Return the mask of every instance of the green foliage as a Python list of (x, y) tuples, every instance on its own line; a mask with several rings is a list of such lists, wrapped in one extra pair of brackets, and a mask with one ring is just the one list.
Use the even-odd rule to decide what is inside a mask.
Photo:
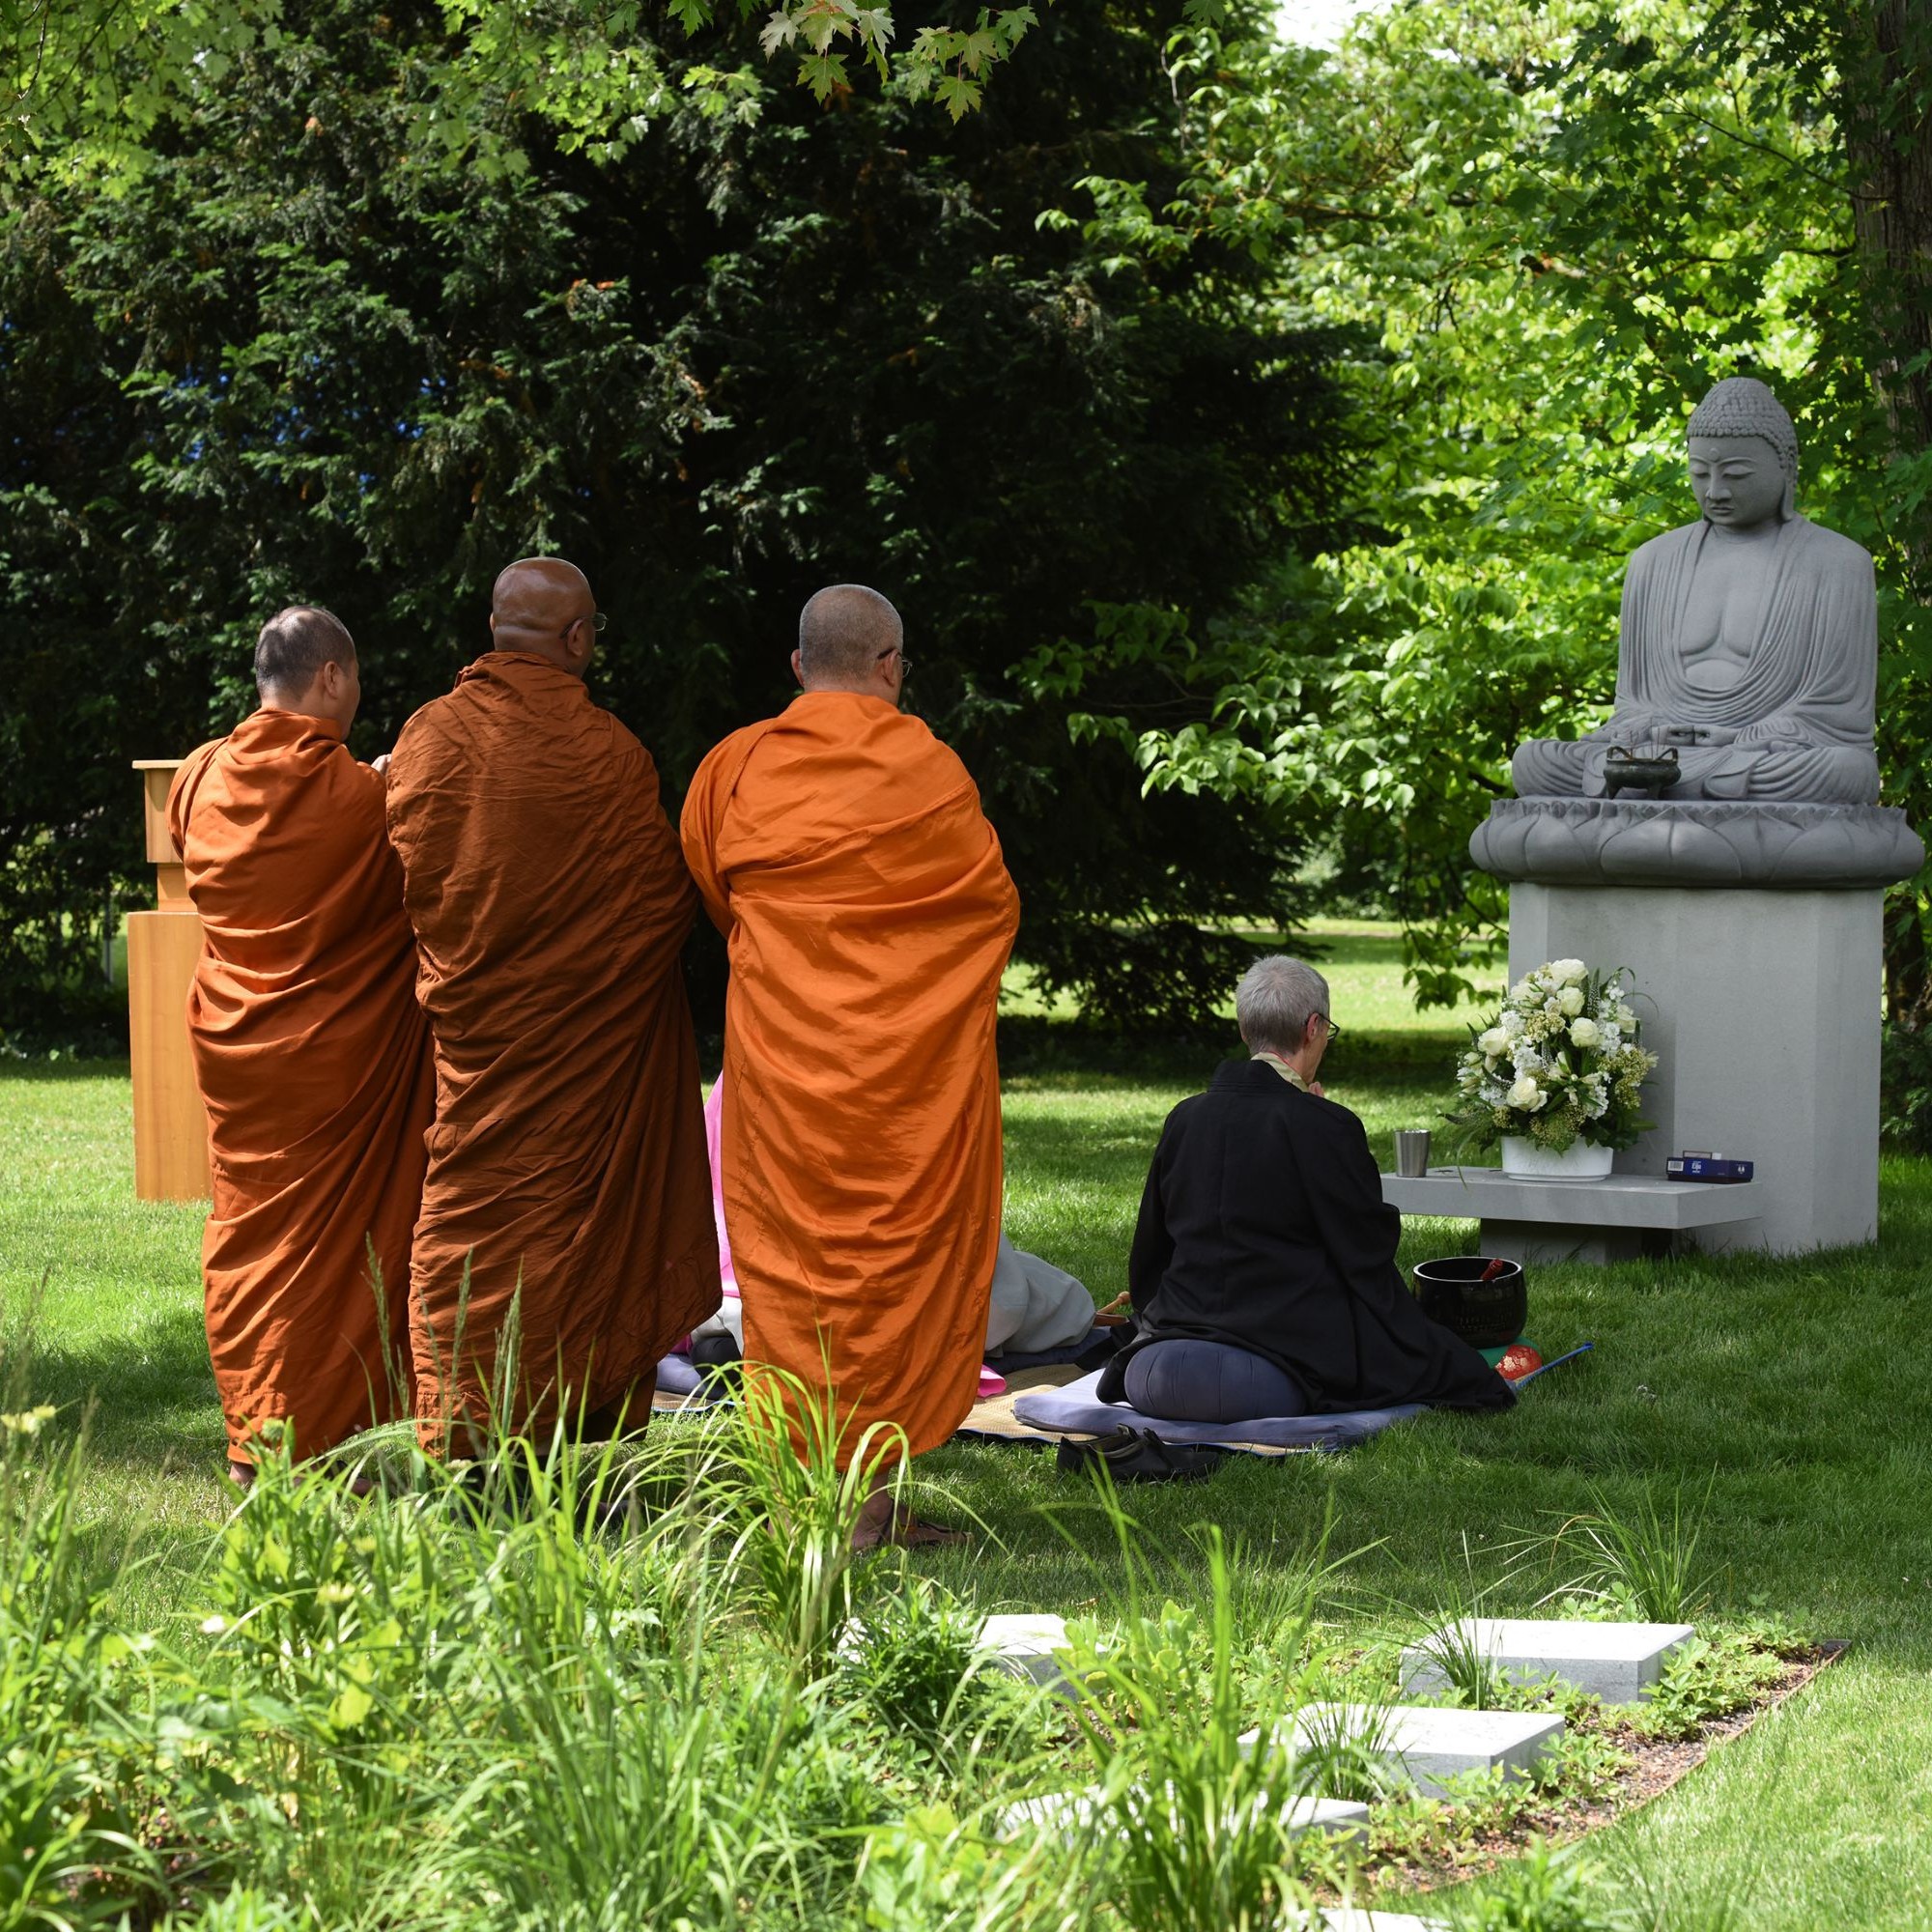
[[(1925, 370), (1926, 290), (1875, 300), (1859, 128), (1875, 115), (1906, 155), (1922, 139), (1927, 30), (1921, 17), (1889, 67), (1862, 52), (1872, 7), (1739, 6), (1724, 0), (1565, 0), (1483, 7), (1416, 0), (1364, 15), (1330, 63), (1232, 31), (1182, 38), (1172, 56), (1195, 165), (1170, 195), (1145, 193), (1125, 172), (1081, 185), (1094, 240), (1148, 265), (1237, 246), (1273, 265), (1279, 312), (1371, 325), (1378, 346), (1348, 370), (1375, 436), (1353, 502), (1360, 540), (1332, 548), (1317, 568), (1288, 562), (1242, 606), (1164, 658), (1171, 675), (1211, 699), (1211, 719), (1146, 724), (1115, 711), (1099, 725), (1134, 752), (1153, 789), (1279, 801), (1332, 826), (1339, 890), (1374, 894), (1406, 922), (1412, 978), (1425, 999), (1448, 1001), (1491, 955), (1504, 912), (1500, 888), (1468, 866), (1467, 835), (1508, 784), (1508, 754), (1527, 736), (1567, 737), (1602, 719), (1614, 683), (1617, 597), (1624, 560), (1639, 542), (1694, 514), (1681, 474), (1683, 421), (1716, 377), (1760, 373), (1794, 411), (1803, 442), (1802, 508), (1875, 552), (1882, 598), (1881, 752), (1889, 797), (1925, 816), (1921, 773), (1932, 649), (1921, 510), (1932, 492), (1932, 422), (1900, 406), (1900, 374)], [(1926, 251), (1903, 246), (1932, 213), (1890, 187), (1905, 275), (1921, 272)]]
[(1620, 1508), (1600, 1490), (1592, 1490), (1592, 1507), (1567, 1520), (1556, 1533), (1557, 1546), (1581, 1565), (1560, 1594), (1593, 1596), (1624, 1614), (1640, 1620), (1667, 1623), (1689, 1621), (1708, 1605), (1715, 1577), (1696, 1553), (1703, 1535), (1702, 1508), (1688, 1507), (1680, 1485), (1663, 1505), (1648, 1487), (1634, 1507)]
[(1486, 1881), (1474, 1891), (1456, 1900), (1448, 1922), (1456, 1932), (1616, 1932), (1618, 1920), (1588, 1859), (1577, 1847), (1557, 1847), (1539, 1841), (1524, 1856)]
[(67, 1932), (70, 1927), (111, 1924), (159, 1895), (161, 1863), (137, 1834), (138, 1795), (116, 1739), (116, 1714), (139, 1677), (140, 1653), (102, 1614), (110, 1573), (80, 1536), (75, 1517), (76, 1479), (87, 1451), (84, 1427), (50, 1454), (44, 1448), (55, 1410), (27, 1401), (29, 1350), (26, 1338), (0, 1330), (0, 1932)]
[(986, 1681), (975, 1673), (982, 1662), (979, 1641), (980, 1612), (928, 1577), (906, 1573), (886, 1592), (860, 1607), (840, 1644), (845, 1675), (854, 1683), (867, 1707), (892, 1728), (930, 1747), (944, 1741), (961, 1719), (970, 1718)]
[(1569, 1728), (1541, 1755), (1531, 1769), (1530, 1781), (1540, 1792), (1587, 1801), (1602, 1801), (1613, 1793), (1621, 1777), (1636, 1764), (1634, 1754), (1604, 1734), (1600, 1728)]
[(1881, 1051), (1883, 1133), (1887, 1139), (1918, 1152), (1932, 1148), (1932, 1033), (1919, 1026), (1909, 1026), (1889, 1020), (1883, 1031)]
[(743, 1428), (726, 1436), (714, 1478), (722, 1517), (734, 1526), (734, 1552), (767, 1635), (803, 1674), (815, 1675), (828, 1664), (855, 1608), (855, 1532), (875, 1484), (890, 1479), (895, 1503), (903, 1491), (905, 1443), (902, 1431), (877, 1423), (854, 1439), (843, 1432), (829, 1379), (816, 1389), (784, 1371), (765, 1367), (749, 1383), (742, 1398)]
[[(91, 165), (139, 166), (141, 145), (164, 120), (190, 117), (204, 87), (220, 84), (246, 54), (276, 48), (301, 10), (279, 0), (22, 0), (0, 11), (0, 164), (29, 171), (60, 160), (62, 144), (79, 137)], [(492, 140), (486, 105), (514, 99), (554, 126), (565, 149), (615, 156), (636, 140), (659, 109), (669, 79), (657, 41), (666, 19), (688, 38), (730, 17), (748, 20), (761, 10), (756, 0), (669, 0), (661, 8), (627, 0), (439, 0), (442, 21), (462, 42), (458, 58), (419, 104), (414, 138), (450, 158), (469, 158), (494, 174), (519, 171), (516, 150)], [(1039, 16), (1031, 5), (980, 9), (969, 28), (921, 27), (907, 47), (895, 49), (892, 10), (846, 0), (774, 0), (756, 38), (769, 65), (784, 53), (796, 82), (822, 103), (848, 89), (848, 48), (903, 99), (934, 98), (955, 121), (980, 105), (985, 77), (1012, 55)], [(728, 92), (755, 111), (767, 82), (745, 69), (730, 76)]]
[[(1115, 243), (1037, 223), (1097, 166), (1130, 168), (1158, 194), (1184, 173), (1182, 119), (1162, 62), (1162, 0), (1044, 11), (982, 113), (956, 125), (890, 86), (816, 103), (806, 89), (753, 99), (753, 27), (725, 15), (693, 33), (640, 15), (666, 81), (621, 143), (596, 143), (604, 108), (587, 96), (581, 124), (532, 112), (508, 81), (470, 85), (473, 61), (548, 64), (556, 90), (611, 77), (595, 35), (547, 55), (538, 10), (506, 0), (453, 27), (440, 8), (306, 0), (151, 132), (138, 168), (50, 170), (0, 182), (0, 1028), (71, 1009), (99, 943), (107, 892), (146, 894), (130, 758), (185, 752), (248, 709), (251, 640), (266, 614), (294, 599), (336, 609), (362, 647), (365, 706), (352, 744), (367, 756), (485, 644), (488, 586), (506, 558), (550, 550), (580, 560), (611, 616), (593, 685), (659, 759), (669, 801), (715, 739), (789, 697), (788, 638), (804, 596), (828, 579), (876, 582), (906, 613), (916, 706), (974, 770), (1025, 901), (1024, 954), (1104, 1022), (1207, 1014), (1252, 952), (1223, 923), (1290, 923), (1309, 828), (1284, 809), (1183, 791), (1148, 799), (1126, 750), (1068, 735), (1081, 710), (1178, 725), (1207, 718), (1212, 695), (1122, 649), (1073, 696), (1020, 673), (1042, 646), (1075, 652), (1184, 612), (1196, 632), (1240, 603), (1245, 585), (1332, 526), (1347, 478), (1350, 402), (1333, 370), (1350, 338), (1308, 316), (1285, 327), (1251, 255), (1208, 242), (1172, 265), (1109, 267)], [(589, 11), (559, 4), (557, 32), (591, 34)]]
[(1638, 1736), (1674, 1739), (1693, 1736), (1712, 1719), (1731, 1715), (1755, 1703), (1777, 1682), (1784, 1668), (1781, 1659), (1748, 1628), (1727, 1627), (1701, 1633), (1682, 1645), (1665, 1662), (1661, 1679), (1649, 1697), (1628, 1713), (1631, 1728)]
[(918, 1807), (867, 1837), (859, 1869), (852, 1932), (1006, 1932), (1017, 1922), (1039, 1925), (1041, 1932), (1065, 1932), (1090, 1920), (1079, 1891), (1093, 1861), (1093, 1848), (1081, 1840), (1054, 1842), (1043, 1837), (1028, 1850), (994, 1849), (975, 1821), (959, 1819), (950, 1804), (934, 1804)]
[[(1090, 1694), (1074, 1705), (1075, 1720), (1096, 1767), (1099, 1788), (1094, 1827), (1114, 1837), (1114, 1889), (1125, 1920), (1140, 1932), (1207, 1932), (1213, 1926), (1259, 1932), (1310, 1902), (1296, 1878), (1296, 1844), (1289, 1810), (1294, 1799), (1311, 1790), (1317, 1766), (1297, 1756), (1272, 1727), (1251, 1750), (1240, 1746), (1246, 1709), (1236, 1665), (1236, 1634), (1229, 1560), (1218, 1528), (1203, 1535), (1209, 1602), (1205, 1616), (1168, 1601), (1152, 1613), (1141, 1602), (1142, 1568), (1135, 1563), (1130, 1526), (1109, 1491), (1101, 1496), (1121, 1548), (1127, 1578), (1127, 1611), (1111, 1641), (1074, 1646)], [(1298, 1620), (1303, 1635), (1315, 1618), (1311, 1594)]]

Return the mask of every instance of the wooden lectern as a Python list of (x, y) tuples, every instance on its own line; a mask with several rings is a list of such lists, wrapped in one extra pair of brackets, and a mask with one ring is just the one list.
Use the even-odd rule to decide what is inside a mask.
[(185, 867), (168, 830), (165, 800), (181, 759), (133, 761), (143, 780), (146, 856), (156, 867), (157, 908), (126, 916), (135, 1147), (135, 1193), (143, 1200), (207, 1199), (211, 1192), (207, 1121), (195, 1079), (185, 1008), (203, 943), (201, 925), (185, 886)]

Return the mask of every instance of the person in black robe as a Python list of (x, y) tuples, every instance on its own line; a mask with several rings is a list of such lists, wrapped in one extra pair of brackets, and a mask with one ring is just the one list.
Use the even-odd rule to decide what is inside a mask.
[(1385, 1202), (1361, 1120), (1324, 1096), (1315, 1074), (1333, 1032), (1326, 982), (1305, 963), (1278, 955), (1257, 961), (1236, 989), (1236, 1015), (1252, 1059), (1221, 1065), (1208, 1091), (1179, 1103), (1168, 1117), (1148, 1177), (1128, 1266), (1135, 1332), (1106, 1367), (1097, 1394), (1153, 1416), (1204, 1423), (1421, 1404), (1466, 1408), (1507, 1408), (1517, 1399), (1509, 1384), (1467, 1343), (1425, 1315), (1395, 1265), (1401, 1217)]

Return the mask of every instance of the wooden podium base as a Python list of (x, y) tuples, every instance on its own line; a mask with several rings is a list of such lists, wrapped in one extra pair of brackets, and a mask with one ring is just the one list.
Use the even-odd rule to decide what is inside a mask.
[(197, 1088), (185, 1009), (202, 946), (201, 923), (190, 903), (180, 901), (178, 910), (128, 913), (126, 918), (135, 1142), (135, 1192), (139, 1199), (164, 1201), (206, 1199), (211, 1195), (207, 1120)]

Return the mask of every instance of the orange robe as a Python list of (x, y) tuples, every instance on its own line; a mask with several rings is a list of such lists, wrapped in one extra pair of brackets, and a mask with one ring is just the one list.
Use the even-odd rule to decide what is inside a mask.
[[(634, 734), (592, 702), (581, 680), (532, 654), (492, 651), (463, 672), (453, 693), (420, 709), (402, 730), (389, 768), (388, 815), (420, 954), (418, 990), (435, 1037), (438, 1103), (422, 1213), (416, 1230), (412, 1296), (420, 1428), (433, 1446), (452, 1413), (481, 1420), (507, 1389), (506, 1428), (532, 1427), (631, 1399), (634, 1419), (646, 1414), (658, 1358), (721, 1302), (696, 1054), (679, 958), (697, 900), (660, 803), (654, 764)], [(519, 1335), (514, 1378), (499, 1350), (515, 1303)]]
[(949, 1437), (975, 1400), (1002, 1213), (1002, 1151), (995, 1020), (999, 984), (1018, 924), (1018, 898), (966, 767), (923, 724), (878, 698), (827, 691), (800, 696), (781, 716), (736, 732), (709, 754), (694, 780), (681, 821), (686, 857), (730, 951), (722, 1151), (726, 1222), (743, 1302), (747, 1362), (772, 1364), (822, 1388), (828, 1353), (846, 1460), (872, 1422), (897, 1423), (915, 1455)]
[(414, 948), (404, 912), (402, 873), (384, 833), (383, 777), (349, 754), (335, 722), (264, 709), (185, 761), (169, 792), (168, 816), (205, 935), (187, 1011), (197, 1079), (209, 1119), (213, 1198), (203, 1245), (209, 1347), (235, 1461), (249, 1461), (248, 1438), (267, 1418), (289, 1418), (298, 1453), (310, 1456), (411, 1408), (406, 1296), (433, 1096), (428, 1033), (413, 994)]

